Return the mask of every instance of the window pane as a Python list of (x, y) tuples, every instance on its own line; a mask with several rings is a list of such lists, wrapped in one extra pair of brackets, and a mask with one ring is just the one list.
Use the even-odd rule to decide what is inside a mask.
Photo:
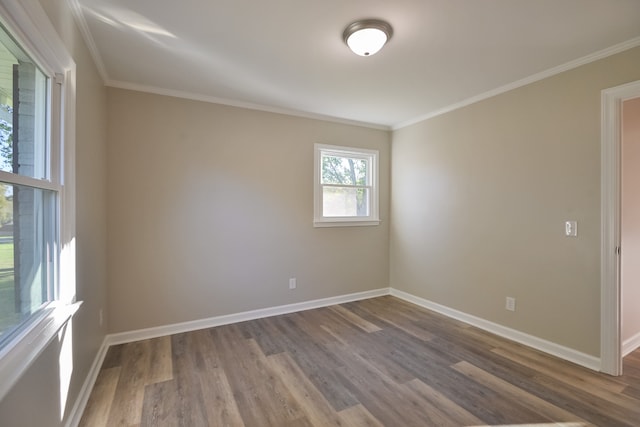
[(46, 162), (47, 92), (47, 78), (22, 49), (7, 35), (6, 31), (0, 27), (0, 170), (40, 179), (47, 178)]
[(323, 187), (323, 216), (328, 217), (364, 217), (369, 216), (369, 190), (365, 188), (339, 187)]
[(323, 155), (322, 160), (322, 184), (353, 185), (367, 185), (367, 167), (368, 161), (364, 159), (338, 156)]
[(0, 183), (0, 344), (8, 338), (24, 321), (44, 304), (52, 299), (50, 288), (52, 270), (49, 266), (49, 253), (54, 253), (55, 223), (55, 194), (51, 191), (16, 185)]

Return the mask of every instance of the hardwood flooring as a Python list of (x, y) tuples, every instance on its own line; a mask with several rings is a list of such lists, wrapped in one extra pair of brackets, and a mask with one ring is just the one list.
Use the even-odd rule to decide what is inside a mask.
[(279, 427), (328, 426), (493, 426), (519, 425), (580, 427), (587, 426), (640, 426), (640, 349), (624, 359), (624, 377), (612, 377), (582, 368), (437, 314), (390, 296), (362, 301), (115, 346), (109, 349), (81, 422), (81, 426), (275, 426)]

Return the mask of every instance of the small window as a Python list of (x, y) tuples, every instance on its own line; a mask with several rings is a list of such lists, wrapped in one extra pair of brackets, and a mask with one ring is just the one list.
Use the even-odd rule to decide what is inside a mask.
[(315, 151), (314, 226), (319, 227), (375, 225), (379, 224), (378, 205), (378, 151), (372, 150), (316, 144)]

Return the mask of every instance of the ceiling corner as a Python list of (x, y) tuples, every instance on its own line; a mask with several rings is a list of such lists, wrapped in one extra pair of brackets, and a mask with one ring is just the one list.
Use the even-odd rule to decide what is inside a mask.
[(100, 54), (94, 39), (90, 31), (81, 6), (77, 0), (67, 0), (67, 3), (72, 12), (74, 19), (80, 30), (81, 34), (102, 79), (105, 85), (110, 79), (107, 72), (105, 64)]

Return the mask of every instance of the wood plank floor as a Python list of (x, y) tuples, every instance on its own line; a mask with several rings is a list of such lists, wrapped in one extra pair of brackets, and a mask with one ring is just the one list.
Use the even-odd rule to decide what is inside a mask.
[(618, 378), (599, 374), (503, 339), (390, 296), (378, 298), (121, 345), (109, 349), (81, 422), (81, 426), (261, 426), (492, 426), (519, 425), (580, 427), (585, 426), (640, 426), (640, 349), (624, 359), (624, 376)]

